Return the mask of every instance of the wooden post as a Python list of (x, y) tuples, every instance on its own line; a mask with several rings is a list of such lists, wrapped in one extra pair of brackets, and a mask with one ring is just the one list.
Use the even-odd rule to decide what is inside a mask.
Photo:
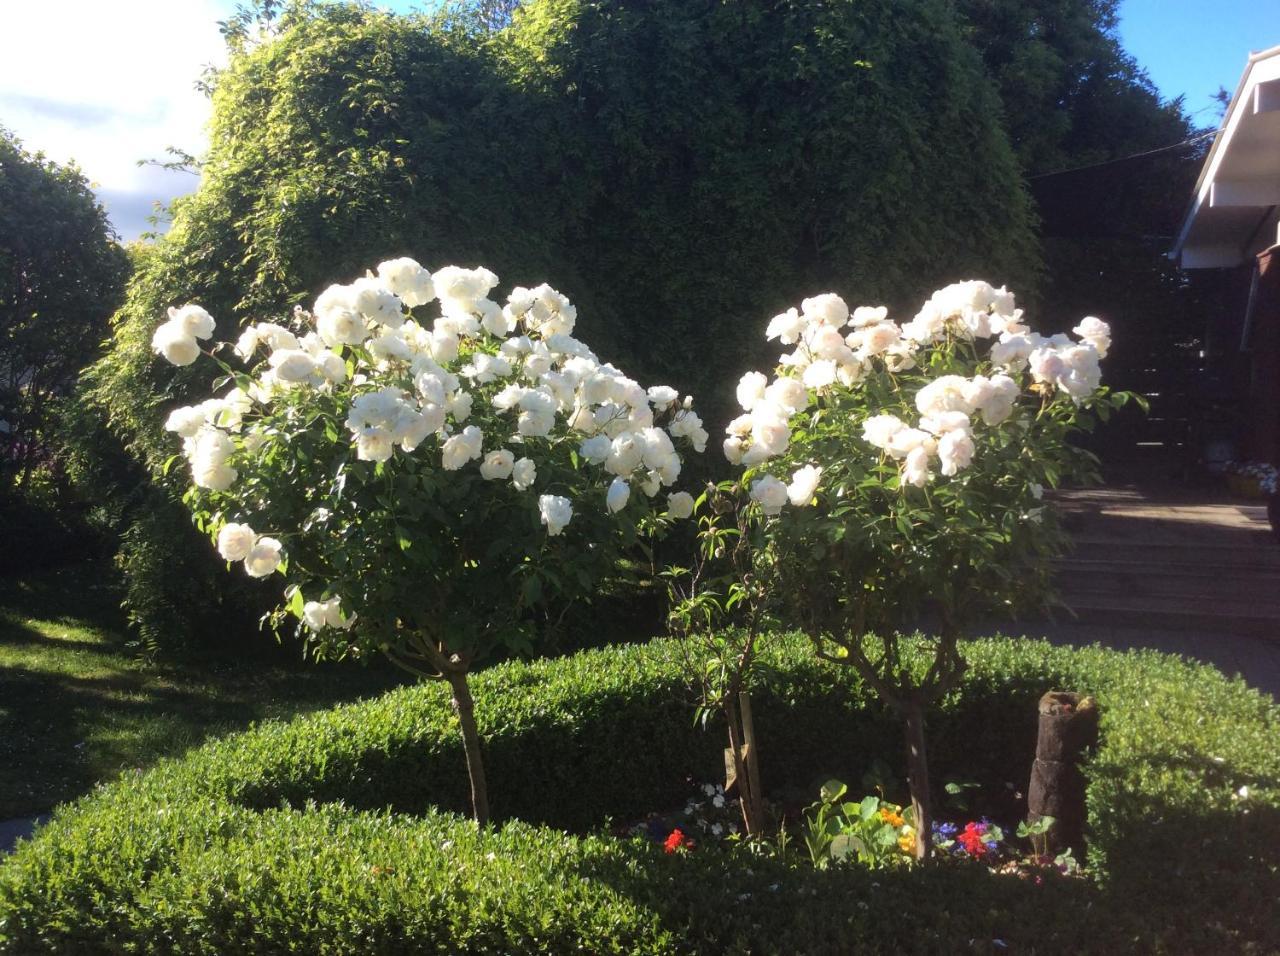
[(1070, 847), (1079, 862), (1084, 862), (1084, 828), (1086, 817), (1085, 797), (1086, 783), (1079, 764), (1084, 753), (1097, 742), (1099, 721), (1097, 706), (1093, 698), (1070, 692), (1052, 691), (1045, 694), (1039, 702), (1039, 723), (1036, 756), (1032, 769), (1028, 795), (1028, 821), (1033, 824), (1047, 816), (1055, 819), (1048, 833), (1032, 838), (1037, 854), (1053, 856)]

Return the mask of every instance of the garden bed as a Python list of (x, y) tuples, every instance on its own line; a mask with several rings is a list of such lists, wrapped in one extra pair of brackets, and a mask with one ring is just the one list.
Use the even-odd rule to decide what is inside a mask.
[[(928, 725), (935, 780), (979, 780), (991, 797), (1025, 785), (1035, 740), (1036, 700), (1048, 688), (1069, 687), (1095, 694), (1103, 711), (1102, 743), (1090, 766), (1088, 879), (1035, 884), (970, 867), (812, 870), (762, 856), (663, 852), (659, 846), (609, 836), (609, 825), (685, 801), (688, 777), (713, 780), (722, 764), (720, 734), (694, 728), (681, 679), (680, 652), (667, 641), (492, 668), (474, 680), (498, 827), (481, 833), (463, 816), (468, 788), (456, 726), (440, 685), (414, 687), (285, 723), (269, 723), (116, 783), (69, 807), (0, 866), (0, 950), (259, 952), (895, 952), (952, 950), (1221, 952), (1280, 947), (1273, 906), (1280, 891), (1280, 709), (1240, 682), (1166, 656), (1053, 648), (1038, 642), (991, 640), (966, 644), (970, 672)], [(901, 771), (901, 729), (845, 669), (817, 663), (802, 638), (776, 642), (768, 685), (758, 694), (757, 717), (765, 785), (858, 778), (877, 759)]]

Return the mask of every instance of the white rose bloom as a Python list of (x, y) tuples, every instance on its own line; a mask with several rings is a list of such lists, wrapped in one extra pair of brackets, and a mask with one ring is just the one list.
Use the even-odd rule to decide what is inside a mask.
[(945, 432), (939, 440), (937, 450), (941, 465), (941, 471), (944, 476), (952, 476), (970, 464), (975, 449), (970, 433), (966, 430), (957, 429)]
[(849, 310), (847, 304), (839, 295), (832, 293), (826, 293), (815, 297), (804, 299), (801, 305), (801, 312), (808, 320), (821, 322), (826, 325), (838, 328), (846, 323), (849, 318)]
[(878, 448), (886, 449), (894, 434), (906, 428), (906, 424), (895, 416), (888, 414), (879, 414), (866, 419), (863, 424), (863, 439)]
[(607, 471), (619, 476), (630, 476), (641, 463), (645, 449), (644, 440), (632, 433), (624, 433), (613, 439), (610, 451), (604, 463)]
[(927, 432), (914, 428), (905, 427), (891, 434), (885, 450), (893, 457), (900, 460), (906, 458), (912, 451), (923, 446), (927, 450), (932, 438)]
[(240, 561), (247, 557), (257, 540), (257, 535), (249, 525), (237, 523), (227, 523), (220, 529), (217, 539), (217, 551), (225, 561)]
[(771, 341), (776, 338), (784, 345), (792, 345), (797, 343), (806, 324), (796, 309), (792, 308), (786, 312), (776, 316), (767, 324), (766, 339)]
[(480, 466), (480, 475), (487, 480), (504, 480), (512, 475), (514, 468), (514, 456), (512, 452), (506, 449), (498, 449), (488, 453), (484, 458)]
[(357, 459), (378, 462), (385, 462), (391, 458), (394, 450), (394, 443), (393, 436), (386, 428), (372, 426), (359, 429), (355, 434), (357, 454)]
[(252, 577), (265, 577), (273, 573), (279, 566), (282, 560), (281, 549), (281, 543), (276, 539), (269, 537), (260, 537), (244, 559), (245, 570)]
[(744, 455), (744, 442), (740, 437), (730, 436), (724, 440), (722, 447), (723, 453), (726, 459), (732, 464), (736, 465), (742, 462)]
[(448, 413), (458, 423), (464, 422), (471, 414), (473, 402), (473, 395), (464, 391), (458, 391), (448, 399), (445, 406)]
[(916, 487), (920, 487), (927, 483), (930, 477), (929, 466), (929, 452), (925, 446), (921, 445), (911, 450), (906, 457), (903, 472), (903, 481)]
[(204, 408), (200, 406), (188, 406), (175, 409), (167, 416), (164, 428), (168, 431), (174, 432), (183, 438), (190, 438), (195, 436), (206, 423), (206, 413)]
[(695, 503), (691, 493), (681, 491), (668, 495), (668, 507), (666, 515), (672, 519), (681, 520), (689, 518), (693, 514)]
[(553, 413), (540, 411), (522, 411), (519, 415), (517, 421), (517, 430), (520, 435), (527, 437), (547, 437), (554, 427), (555, 421)]
[(436, 363), (448, 363), (456, 360), (459, 353), (460, 340), (457, 334), (442, 329), (434, 329), (430, 334), (430, 340), (427, 352)]
[(1029, 366), (1033, 378), (1037, 383), (1046, 384), (1056, 384), (1067, 372), (1066, 364), (1055, 348), (1049, 347), (1042, 347), (1031, 352), (1029, 359)]
[(238, 476), (238, 470), (225, 464), (206, 463), (193, 463), (192, 470), (192, 480), (195, 485), (213, 491), (225, 491), (234, 483)]
[(327, 627), (327, 609), (326, 602), (306, 601), (303, 607), (303, 617), (306, 624), (314, 630), (319, 631)]
[(487, 384), (495, 381), (500, 378), (509, 377), (512, 373), (512, 367), (505, 357), (489, 355), (485, 353), (478, 353), (473, 355), (471, 363), (461, 369), (460, 374), (481, 384)]
[(609, 486), (606, 497), (607, 510), (611, 513), (615, 513), (624, 508), (630, 498), (630, 487), (627, 481), (620, 477), (616, 477)]
[(644, 445), (643, 458), (644, 463), (649, 469), (660, 471), (667, 467), (672, 459), (678, 460), (674, 446), (668, 434), (660, 428), (648, 427), (638, 433)]
[(738, 384), (736, 391), (737, 400), (744, 411), (750, 411), (759, 400), (764, 397), (765, 391), (768, 384), (767, 376), (755, 371), (750, 371), (743, 375)]
[(967, 414), (957, 411), (941, 412), (933, 416), (921, 417), (920, 428), (934, 435), (939, 436), (951, 431), (958, 430), (968, 431), (971, 427), (971, 419)]
[(821, 475), (822, 469), (811, 465), (806, 465), (793, 473), (791, 482), (787, 487), (787, 492), (790, 503), (797, 507), (807, 506), (813, 501)]
[(1026, 368), (1031, 354), (1039, 345), (1038, 341), (1039, 337), (1026, 334), (1006, 334), (991, 348), (990, 359), (995, 366), (1004, 368), (1014, 372), (1019, 372)]
[(970, 414), (975, 410), (965, 395), (970, 381), (958, 375), (943, 375), (923, 387), (916, 394), (915, 405), (922, 416), (934, 416), (941, 412), (958, 411)]
[(901, 342), (901, 329), (893, 323), (884, 322), (868, 326), (850, 334), (846, 341), (850, 348), (855, 349), (860, 359), (879, 355), (888, 351)]
[(192, 364), (200, 354), (199, 346), (195, 338), (187, 334), (179, 324), (168, 322), (161, 325), (156, 329), (151, 342), (152, 350), (161, 355), (174, 366), (186, 366)]
[(1016, 312), (1016, 303), (1014, 294), (1003, 286), (992, 291), (991, 311), (1000, 317), (1013, 317)]
[(354, 345), (362, 344), (370, 334), (365, 321), (356, 308), (353, 287), (340, 285), (330, 285), (317, 299), (313, 310), (316, 320), (316, 330), (326, 345), (332, 347), (339, 344)]
[(726, 427), (726, 433), (735, 436), (742, 438), (749, 436), (754, 425), (754, 418), (752, 414), (746, 413), (731, 420)]
[(1008, 375), (998, 374), (990, 377), (991, 393), (981, 410), (983, 420), (989, 425), (997, 425), (1008, 419), (1014, 409), (1020, 390), (1018, 383)]
[(662, 412), (678, 401), (679, 395), (675, 389), (668, 386), (655, 386), (648, 389), (647, 394), (648, 400), (655, 411)]
[(252, 325), (243, 330), (238, 338), (234, 348), (235, 353), (243, 360), (248, 360), (257, 349), (261, 341), (257, 329)]
[(388, 329), (370, 340), (367, 346), (373, 358), (378, 361), (385, 362), (394, 360), (406, 362), (413, 361), (414, 353), (409, 343), (397, 330)]
[(512, 482), (517, 491), (525, 491), (534, 484), (537, 476), (536, 466), (533, 460), (526, 457), (514, 462), (512, 473)]
[(884, 306), (875, 307), (861, 306), (854, 309), (848, 325), (855, 328), (860, 328), (874, 325), (884, 322), (888, 317), (888, 308)]
[(579, 447), (579, 454), (586, 461), (593, 464), (601, 464), (608, 458), (612, 450), (612, 441), (605, 435), (596, 435), (582, 441)]
[(764, 514), (768, 516), (778, 515), (789, 499), (787, 486), (771, 475), (766, 475), (752, 482), (750, 493), (750, 497), (761, 504)]
[(1106, 357), (1111, 341), (1111, 332), (1109, 324), (1093, 316), (1083, 318), (1079, 325), (1074, 328), (1073, 332), (1083, 340), (1094, 347), (1100, 359)]
[(524, 385), (510, 384), (501, 389), (491, 400), (491, 404), (496, 408), (502, 411), (508, 411), (515, 408), (528, 390)]
[(751, 436), (753, 444), (743, 459), (745, 464), (752, 465), (785, 452), (790, 440), (791, 429), (785, 419), (774, 414), (761, 414), (761, 409), (757, 408), (754, 413)]
[(404, 451), (412, 452), (429, 436), (438, 432), (443, 428), (445, 421), (444, 407), (428, 403), (422, 406), (421, 411), (406, 416), (396, 436)]
[(399, 329), (403, 324), (406, 317), (403, 311), (403, 303), (380, 279), (363, 277), (351, 284), (352, 300), (356, 311), (372, 322), (393, 329)]
[(198, 339), (209, 339), (213, 334), (216, 327), (215, 320), (206, 310), (196, 304), (187, 304), (180, 308), (169, 307), (167, 314), (169, 322), (179, 327), (185, 335)]
[(539, 499), (539, 510), (542, 524), (546, 526), (549, 536), (558, 536), (566, 525), (571, 521), (573, 513), (572, 505), (569, 499), (562, 496), (550, 495), (542, 495)]
[(482, 453), (482, 432), (475, 426), (468, 426), (463, 431), (448, 438), (442, 446), (442, 465), (445, 470), (453, 471), (458, 470), (469, 461), (479, 458)]
[(808, 388), (818, 389), (826, 387), (836, 382), (837, 366), (836, 361), (823, 359), (810, 364), (803, 373), (803, 384)]
[(413, 259), (406, 257), (381, 262), (377, 267), (377, 274), (385, 286), (411, 308), (427, 304), (435, 298), (435, 289), (430, 273)]
[(445, 266), (435, 272), (432, 277), (435, 291), (443, 307), (450, 307), (464, 311), (469, 311), (475, 302), (485, 297), (498, 284), (498, 276), (485, 268), (466, 269), (455, 266)]
[(340, 355), (326, 349), (315, 358), (317, 370), (324, 380), (332, 384), (338, 384), (345, 381), (347, 372), (346, 365)]
[(646, 472), (638, 485), (640, 489), (647, 497), (651, 498), (655, 496), (662, 486), (661, 476), (655, 472)]
[(765, 391), (765, 400), (784, 410), (789, 415), (794, 414), (808, 406), (809, 400), (809, 394), (803, 382), (798, 379), (787, 376), (776, 378)]
[(315, 360), (306, 351), (299, 349), (273, 351), (269, 360), (271, 368), (275, 371), (277, 380), (291, 384), (309, 383), (317, 371)]
[(281, 325), (275, 323), (263, 322), (253, 327), (259, 342), (265, 342), (268, 348), (273, 351), (281, 349), (296, 349), (300, 347), (300, 342), (295, 334)]
[(1058, 378), (1058, 387), (1064, 391), (1078, 404), (1095, 391), (1100, 386), (1101, 376), (1098, 351), (1091, 345), (1081, 345), (1062, 350), (1061, 357), (1065, 373)]

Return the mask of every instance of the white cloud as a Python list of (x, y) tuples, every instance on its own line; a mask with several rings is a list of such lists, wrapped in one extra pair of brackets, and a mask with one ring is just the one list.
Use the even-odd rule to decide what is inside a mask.
[(164, 158), (168, 145), (199, 155), (206, 149), (209, 103), (194, 87), (206, 64), (223, 65), (226, 51), (216, 25), (232, 5), (231, 0), (41, 0), (5, 5), (0, 33), (0, 123), (15, 132), (29, 151), (42, 151), (58, 162), (76, 161), (107, 204), (114, 224), (126, 240), (149, 228), (143, 220), (154, 200), (166, 201), (195, 187), (196, 176), (136, 166), (139, 159)]

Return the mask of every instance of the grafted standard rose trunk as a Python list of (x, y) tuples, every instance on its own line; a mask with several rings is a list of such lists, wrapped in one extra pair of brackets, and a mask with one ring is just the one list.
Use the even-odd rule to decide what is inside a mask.
[(452, 690), (452, 703), (460, 722), (470, 786), (474, 820), (480, 827), (488, 823), (490, 814), (488, 796), (488, 789), (479, 736), (474, 714), (474, 702), (469, 689), (467, 671), (463, 669), (449, 672), (447, 679)]

